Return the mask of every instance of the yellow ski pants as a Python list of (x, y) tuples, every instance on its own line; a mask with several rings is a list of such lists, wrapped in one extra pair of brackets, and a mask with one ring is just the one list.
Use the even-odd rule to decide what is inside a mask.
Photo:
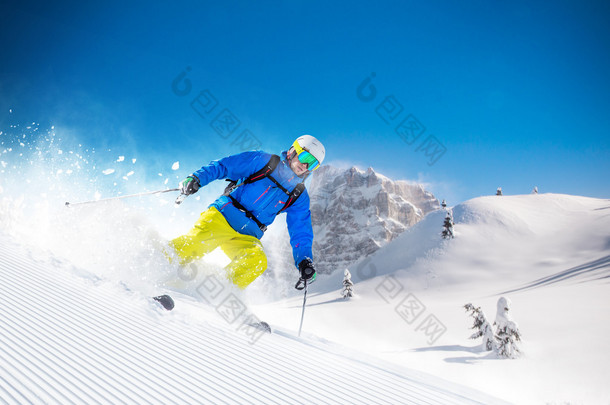
[(248, 235), (244, 235), (237, 232), (232, 228), (221, 213), (213, 206), (203, 212), (193, 228), (187, 234), (171, 240), (170, 244), (180, 259), (180, 265), (185, 265), (204, 256), (219, 246), (232, 262), (225, 267), (227, 278), (240, 288), (245, 288), (267, 269), (267, 259), (262, 244), (258, 238)]

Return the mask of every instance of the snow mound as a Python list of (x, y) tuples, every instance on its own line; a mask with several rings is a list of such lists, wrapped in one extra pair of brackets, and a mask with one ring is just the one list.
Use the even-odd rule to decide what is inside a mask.
[[(610, 332), (610, 302), (607, 298), (610, 286), (610, 200), (554, 194), (479, 197), (448, 209), (453, 213), (456, 238), (443, 241), (441, 233), (446, 212), (441, 210), (430, 213), (421, 221), (368, 258), (350, 267), (355, 297), (348, 300), (341, 298), (343, 274), (323, 277), (311, 286), (306, 325), (320, 338), (357, 348), (367, 348), (367, 353), (491, 393), (518, 403), (607, 403), (610, 397), (605, 378), (610, 372), (610, 345), (606, 337)], [(472, 331), (463, 306), (470, 302), (489, 313), (494, 313), (498, 299), (506, 294), (513, 303), (513, 314), (523, 336), (523, 357), (518, 360), (499, 360), (480, 349), (480, 341), (469, 340)], [(269, 306), (260, 310), (271, 321), (288, 323), (299, 307), (298, 297), (284, 302), (280, 309)]]

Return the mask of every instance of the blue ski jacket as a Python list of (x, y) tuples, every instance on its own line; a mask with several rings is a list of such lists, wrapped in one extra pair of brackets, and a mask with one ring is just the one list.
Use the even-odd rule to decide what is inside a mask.
[[(263, 224), (268, 226), (273, 222), (278, 212), (283, 208), (288, 196), (268, 178), (265, 177), (257, 181), (237, 187), (231, 194), (241, 205), (249, 211)], [(269, 161), (272, 155), (261, 151), (248, 151), (213, 161), (193, 173), (199, 180), (200, 186), (202, 187), (217, 179), (230, 179), (235, 180), (244, 179), (262, 169)], [(289, 207), (285, 211), (287, 216), (286, 220), (293, 252), (293, 256), (296, 267), (305, 258), (313, 259), (312, 252), (313, 232), (311, 223), (310, 202), (307, 190), (303, 190), (299, 198)], [(223, 215), (232, 228), (242, 234), (254, 236), (260, 239), (264, 233), (254, 221), (246, 216), (244, 212), (235, 207), (228, 196), (221, 196), (209, 206), (215, 206)], [(304, 180), (292, 171), (286, 158), (288, 153), (284, 151), (281, 156), (281, 160), (275, 169), (270, 175), (289, 191)]]

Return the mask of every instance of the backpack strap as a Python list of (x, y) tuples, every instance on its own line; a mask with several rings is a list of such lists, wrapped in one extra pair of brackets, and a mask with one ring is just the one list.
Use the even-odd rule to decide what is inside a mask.
[(280, 209), (276, 215), (280, 213), (286, 209), (294, 203), (302, 193), (305, 188), (304, 181), (298, 184), (294, 187), (292, 191), (289, 191), (284, 187), (275, 179), (270, 175), (266, 176), (279, 187), (283, 191), (287, 194), (288, 198), (282, 209)]
[(231, 200), (234, 206), (243, 212), (248, 218), (253, 220), (264, 233), (268, 227), (263, 224), (249, 211), (238, 202), (231, 194), (239, 186), (252, 183), (262, 179), (266, 177), (278, 186), (288, 197), (286, 202), (282, 208), (277, 213), (277, 215), (291, 206), (295, 202), (305, 189), (304, 182), (297, 184), (292, 191), (289, 191), (274, 178), (271, 174), (275, 169), (280, 161), (280, 157), (277, 155), (272, 155), (268, 163), (263, 168), (249, 176), (240, 183), (235, 180), (227, 179), (230, 183), (225, 189), (223, 195), (228, 196)]
[(233, 196), (229, 194), (228, 196), (231, 200), (234, 206), (245, 214), (247, 218), (248, 218), (254, 221), (261, 230), (263, 232), (267, 231), (267, 226), (260, 222), (256, 216), (249, 211), (238, 202)]
[(285, 210), (293, 204), (294, 204), (299, 197), (305, 189), (305, 185), (302, 181), (301, 183), (297, 184), (290, 194), (288, 199), (284, 206), (278, 213), (278, 214)]
[(248, 177), (244, 180), (243, 184), (251, 183), (259, 180), (265, 177), (270, 177), (269, 175), (274, 171), (278, 164), (280, 160), (280, 156), (273, 154), (268, 163), (261, 169)]
[[(226, 187), (224, 191), (223, 195), (228, 196), (238, 187), (242, 185), (252, 183), (261, 179), (265, 177), (269, 177), (271, 179), (275, 182), (275, 180), (269, 175), (275, 170), (281, 158), (277, 155), (272, 155), (268, 163), (262, 168), (258, 171), (252, 174), (240, 183), (239, 184), (239, 180), (226, 179), (229, 183)], [(279, 186), (288, 194), (285, 188)]]

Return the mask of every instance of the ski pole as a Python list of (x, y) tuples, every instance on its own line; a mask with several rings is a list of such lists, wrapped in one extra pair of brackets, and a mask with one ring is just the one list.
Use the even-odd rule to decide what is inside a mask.
[(149, 192), (140, 193), (108, 198), (97, 200), (93, 200), (74, 203), (66, 202), (65, 205), (69, 207), (80, 205), (90, 204), (94, 203), (105, 202), (113, 200), (136, 197), (155, 194), (171, 192), (175, 191), (179, 191), (179, 188), (175, 188), (173, 189), (161, 190)]
[(175, 203), (176, 205), (180, 205), (184, 200), (187, 196), (187, 194), (182, 193), (176, 198)]
[(307, 280), (303, 280), (304, 282), (304, 296), (302, 310), (302, 314), (299, 328), (298, 337), (300, 337), (303, 323), (305, 308), (306, 304), (307, 288)]

